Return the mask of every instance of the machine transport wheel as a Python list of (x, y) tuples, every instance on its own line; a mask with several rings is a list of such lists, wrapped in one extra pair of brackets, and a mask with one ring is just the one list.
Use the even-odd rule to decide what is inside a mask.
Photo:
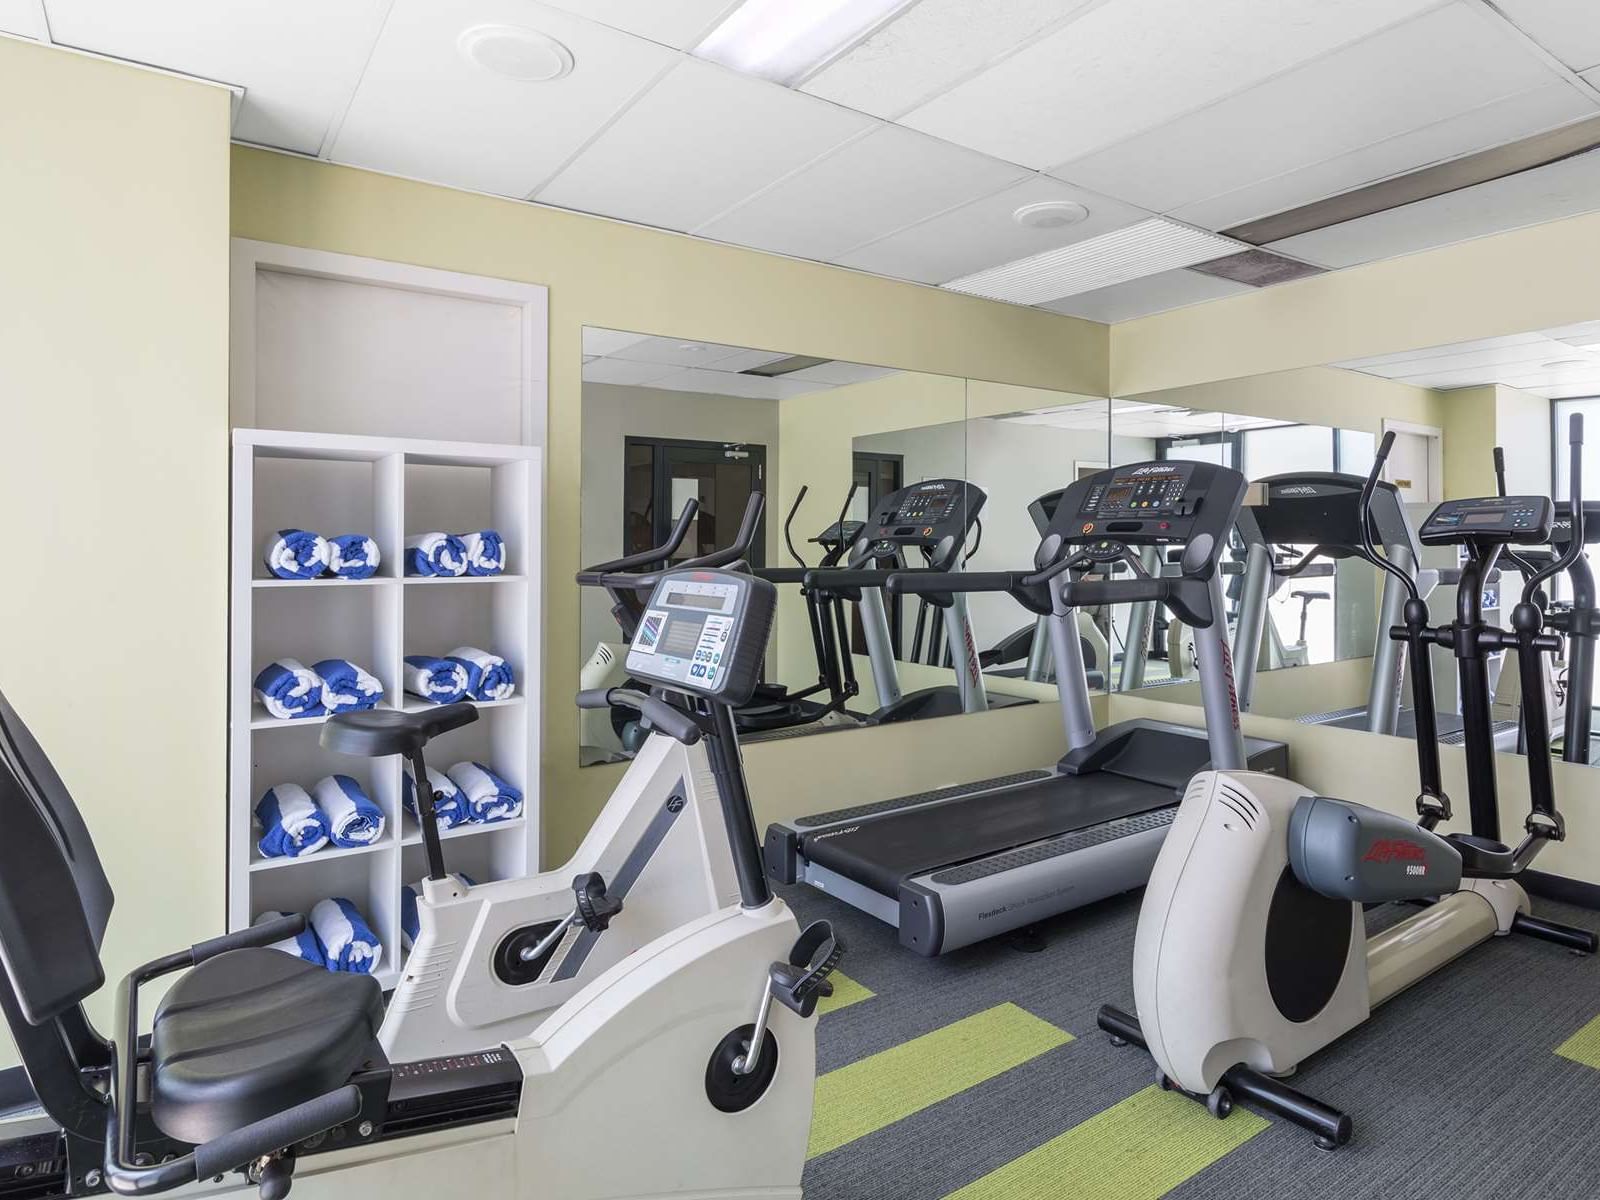
[(1156, 1078), (1157, 1086), (1164, 1091), (1174, 1091), (1179, 1090), (1176, 1085), (1165, 1073), (1158, 1070)]
[(1218, 1119), (1226, 1119), (1233, 1112), (1234, 1101), (1231, 1091), (1224, 1085), (1220, 1084), (1209, 1093), (1206, 1099), (1206, 1106), (1211, 1115)]
[(777, 1074), (779, 1050), (776, 1038), (770, 1028), (765, 1031), (759, 1058), (754, 1071), (743, 1076), (734, 1071), (734, 1062), (746, 1053), (755, 1026), (747, 1024), (733, 1030), (723, 1038), (714, 1051), (707, 1065), (705, 1083), (708, 1100), (719, 1111), (728, 1113), (742, 1112), (756, 1103), (765, 1093)]

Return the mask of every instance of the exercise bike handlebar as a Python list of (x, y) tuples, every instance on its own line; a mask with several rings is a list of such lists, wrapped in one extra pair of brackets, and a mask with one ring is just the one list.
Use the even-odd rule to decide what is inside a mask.
[(659, 699), (634, 690), (622, 688), (599, 688), (580, 691), (576, 698), (577, 707), (584, 709), (598, 709), (616, 707), (629, 708), (639, 712), (650, 725), (684, 745), (693, 745), (700, 741), (704, 730), (692, 716)]

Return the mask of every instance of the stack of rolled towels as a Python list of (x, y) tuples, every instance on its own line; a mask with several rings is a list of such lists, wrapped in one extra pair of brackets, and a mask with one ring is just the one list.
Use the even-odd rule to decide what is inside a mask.
[(326, 576), (350, 580), (369, 579), (377, 572), (381, 559), (377, 544), (371, 536), (364, 534), (348, 534), (327, 538), (310, 531), (298, 529), (283, 529), (268, 537), (263, 552), (263, 563), (274, 576), (288, 580), (311, 580)]
[(375, 708), (385, 693), (381, 682), (368, 671), (346, 659), (325, 659), (307, 667), (294, 658), (280, 658), (262, 668), (253, 683), (255, 695), (270, 715), (279, 719), (300, 719)]
[(295, 783), (281, 783), (266, 790), (254, 809), (260, 828), (258, 848), (265, 858), (300, 857), (314, 853), (331, 844), (341, 849), (372, 845), (383, 836), (386, 821), (380, 808), (372, 802), (358, 782), (348, 775), (336, 774), (321, 778), (309, 791)]
[[(383, 946), (356, 905), (347, 898), (337, 897), (323, 900), (314, 905), (307, 916), (307, 928), (298, 935), (273, 944), (273, 948), (336, 972), (371, 974), (377, 970), (383, 959)], [(278, 911), (267, 911), (258, 916), (257, 925), (289, 915)]]
[(515, 693), (515, 674), (503, 658), (475, 647), (463, 646), (451, 650), (446, 656), (409, 655), (404, 658), (404, 685), (407, 692), (436, 704), (447, 704), (466, 699), (483, 702), (507, 699)]
[(435, 530), (408, 537), (405, 543), (405, 573), (409, 576), (437, 577), (489, 576), (503, 573), (506, 565), (506, 547), (503, 537), (495, 530), (487, 529), (458, 535)]
[[(514, 819), (522, 814), (524, 798), (522, 792), (484, 764), (473, 761), (461, 761), (442, 772), (434, 768), (428, 768), (428, 783), (433, 791), (435, 816), (441, 831), (465, 824), (489, 824)], [(406, 810), (414, 819), (419, 819), (415, 783), (410, 766), (406, 764), (402, 781), (402, 802)]]

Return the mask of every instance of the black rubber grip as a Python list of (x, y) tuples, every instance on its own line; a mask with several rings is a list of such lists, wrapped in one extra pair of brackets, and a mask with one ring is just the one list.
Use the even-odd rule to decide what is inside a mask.
[(702, 729), (691, 716), (665, 702), (633, 690), (620, 688), (590, 689), (579, 692), (576, 698), (577, 707), (587, 709), (622, 707), (635, 709), (657, 729), (685, 745), (694, 745), (702, 737)]
[(197, 1147), (194, 1152), (197, 1178), (203, 1179), (223, 1174), (265, 1155), (288, 1148), (305, 1139), (354, 1119), (361, 1111), (361, 1092), (354, 1084), (348, 1084), (341, 1088), (223, 1135)]
[(863, 569), (839, 568), (812, 568), (805, 573), (803, 581), (808, 589), (821, 590), (883, 586), (889, 576), (889, 572), (873, 568)]
[(211, 958), (233, 950), (265, 946), (296, 936), (306, 928), (306, 917), (296, 913), (192, 945), (190, 952), (193, 964), (197, 965)]
[(1025, 577), (1023, 573), (1007, 572), (893, 572), (883, 586), (892, 595), (927, 594), (946, 592), (999, 592), (1010, 591), (1019, 586)]

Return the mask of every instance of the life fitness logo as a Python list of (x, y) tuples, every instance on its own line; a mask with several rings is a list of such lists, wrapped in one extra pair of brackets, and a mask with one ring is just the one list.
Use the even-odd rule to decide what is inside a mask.
[(1379, 839), (1370, 846), (1362, 861), (1381, 864), (1405, 863), (1405, 874), (1413, 876), (1425, 876), (1427, 872), (1425, 851), (1421, 845), (1405, 839)]

